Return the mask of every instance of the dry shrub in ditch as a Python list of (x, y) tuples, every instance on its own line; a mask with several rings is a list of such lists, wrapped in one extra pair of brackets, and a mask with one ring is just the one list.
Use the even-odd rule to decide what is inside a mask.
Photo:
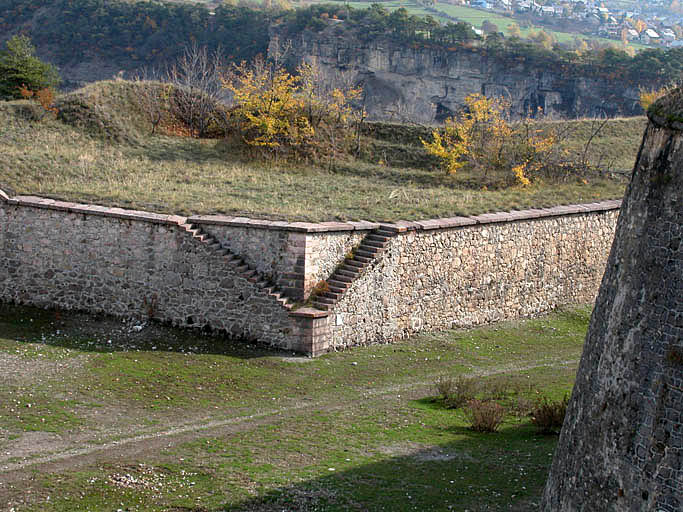
[(458, 376), (454, 378), (442, 376), (435, 382), (435, 387), (440, 400), (446, 408), (456, 409), (461, 407), (474, 398), (478, 387), (475, 379)]
[(499, 404), (493, 401), (470, 400), (467, 405), (466, 414), (472, 429), (478, 432), (496, 432), (503, 421), (507, 412), (505, 408)]
[(562, 426), (568, 405), (568, 397), (566, 396), (561, 400), (551, 400), (544, 397), (537, 402), (531, 413), (531, 422), (541, 433), (548, 434), (559, 432)]

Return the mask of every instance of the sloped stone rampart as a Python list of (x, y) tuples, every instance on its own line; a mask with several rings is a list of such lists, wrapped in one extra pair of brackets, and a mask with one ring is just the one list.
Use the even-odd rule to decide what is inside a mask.
[(575, 385), (544, 494), (542, 510), (549, 512), (592, 511), (638, 512), (643, 511), (678, 512), (683, 509), (683, 91), (679, 89), (654, 105), (650, 112), (650, 121), (624, 202), (609, 260), (591, 320)]

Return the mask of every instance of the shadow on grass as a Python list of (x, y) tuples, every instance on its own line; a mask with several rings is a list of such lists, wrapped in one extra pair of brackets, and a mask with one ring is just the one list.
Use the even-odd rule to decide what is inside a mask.
[(462, 427), (451, 428), (449, 434), (459, 437), (458, 441), (433, 445), (403, 441), (380, 448), (381, 460), (349, 469), (342, 468), (354, 464), (341, 456), (327, 468), (329, 474), (271, 490), (260, 496), (216, 509), (236, 511), (384, 511), (528, 511), (537, 509), (551, 462), (557, 436), (540, 436), (526, 423), (506, 427), (498, 434), (479, 434)]
[(133, 350), (222, 355), (243, 359), (248, 359), (271, 356), (293, 356), (293, 352), (285, 352), (258, 345), (243, 339), (229, 337), (225, 334), (209, 332), (205, 330), (173, 327), (156, 321), (124, 320), (105, 315), (53, 309), (45, 309), (29, 306), (0, 303), (0, 342), (4, 338), (26, 343), (35, 343), (90, 352), (107, 353)]

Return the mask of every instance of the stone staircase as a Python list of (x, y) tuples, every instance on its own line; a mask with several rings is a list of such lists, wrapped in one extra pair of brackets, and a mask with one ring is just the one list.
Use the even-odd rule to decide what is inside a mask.
[(291, 311), (295, 304), (291, 299), (284, 296), (284, 292), (273, 283), (247, 264), (241, 257), (233, 253), (222, 245), (215, 237), (203, 231), (201, 227), (187, 222), (178, 224), (180, 228), (191, 235), (193, 239), (200, 243), (205, 245), (219, 256), (224, 259), (227, 264), (234, 268), (237, 274), (251, 282), (269, 296), (273, 298), (284, 308)]
[(397, 235), (397, 231), (392, 230), (387, 226), (381, 226), (380, 228), (372, 231), (365, 237), (354, 251), (352, 257), (346, 259), (333, 273), (327, 280), (328, 289), (314, 297), (311, 302), (312, 306), (323, 311), (331, 310), (348, 288), (377, 257), (385, 251), (391, 239)]

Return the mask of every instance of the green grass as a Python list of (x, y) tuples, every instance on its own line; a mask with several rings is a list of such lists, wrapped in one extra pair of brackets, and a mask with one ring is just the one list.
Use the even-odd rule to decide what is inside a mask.
[[(0, 305), (0, 362), (20, 357), (23, 364), (4, 374), (0, 395), (0, 484), (6, 476), (1, 467), (16, 460), (32, 433), (59, 434), (61, 449), (92, 446), (190, 423), (220, 425), (187, 436), (169, 437), (157, 448), (149, 449), (144, 443), (120, 456), (102, 456), (72, 468), (68, 459), (55, 470), (44, 464), (23, 470), (32, 476), (0, 485), (0, 502), (16, 505), (16, 511), (126, 510), (137, 511), (186, 510), (489, 510), (530, 509), (538, 501), (557, 438), (538, 435), (524, 414), (509, 414), (498, 434), (480, 434), (469, 430), (462, 410), (447, 410), (430, 398), (438, 375), (474, 374), (489, 389), (506, 390), (499, 400), (513, 406), (518, 396), (531, 400), (541, 395), (559, 399), (571, 390), (590, 312), (589, 308), (566, 310), (533, 320), (419, 336), (391, 345), (377, 345), (326, 355), (315, 360), (295, 359), (224, 339), (154, 325), (134, 333), (118, 320)], [(28, 399), (35, 403), (37, 415), (13, 417), (1, 409), (9, 403), (20, 408)], [(34, 451), (32, 456), (57, 449), (50, 444)], [(39, 417), (51, 418), (45, 425)]]
[[(25, 103), (16, 102), (0, 104), (0, 151), (2, 155), (0, 186), (15, 194), (31, 194), (60, 199), (171, 213), (223, 213), (292, 220), (376, 220), (419, 219), (586, 202), (622, 197), (625, 182), (598, 176), (585, 182), (578, 177), (525, 187), (483, 190), (481, 178), (463, 173), (450, 177), (429, 165), (416, 134), (410, 144), (368, 138), (364, 160), (335, 161), (332, 166), (246, 161), (224, 140), (204, 140), (160, 135), (150, 136), (142, 115), (135, 106), (133, 85), (125, 82), (106, 82), (91, 85), (76, 95), (87, 107), (75, 116), (78, 126), (47, 118), (39, 122), (27, 119)], [(590, 155), (594, 161), (606, 150), (616, 157), (613, 168), (629, 171), (635, 158), (645, 122), (643, 118), (610, 121), (608, 131), (595, 139)], [(590, 121), (569, 122), (584, 132)], [(571, 135), (568, 143), (581, 147), (579, 135)]]

